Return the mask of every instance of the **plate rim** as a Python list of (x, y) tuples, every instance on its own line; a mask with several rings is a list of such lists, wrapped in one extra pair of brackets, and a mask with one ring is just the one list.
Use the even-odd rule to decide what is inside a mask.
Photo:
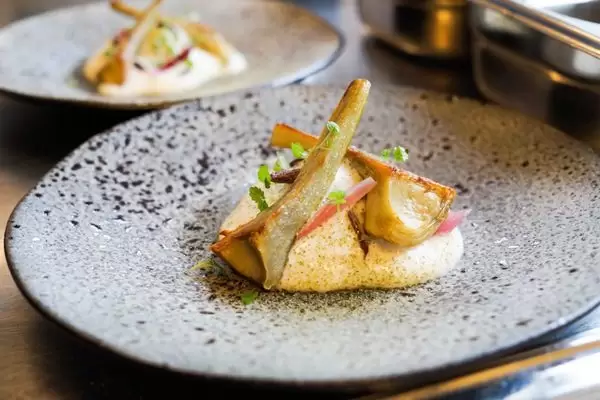
[[(21, 198), (10, 214), (5, 229), (3, 243), (8, 270), (18, 289), (31, 306), (48, 320), (75, 336), (116, 356), (139, 365), (194, 378), (209, 379), (216, 382), (255, 385), (266, 387), (349, 392), (398, 390), (415, 388), (421, 385), (457, 377), (487, 366), (502, 357), (513, 354), (530, 346), (535, 342), (552, 335), (583, 318), (600, 306), (600, 293), (584, 305), (567, 315), (557, 319), (544, 327), (504, 345), (500, 345), (475, 355), (439, 366), (424, 368), (408, 373), (382, 375), (364, 378), (308, 380), (279, 379), (229, 375), (225, 373), (204, 372), (193, 369), (152, 361), (135, 353), (104, 342), (103, 340), (72, 325), (28, 291), (26, 281), (19, 276), (19, 268), (13, 258), (11, 240), (14, 221), (25, 205), (25, 201), (32, 198), (38, 184), (45, 180), (59, 165), (81, 149), (91, 140), (102, 135), (110, 135), (118, 125), (132, 124), (162, 110), (156, 110), (124, 121), (112, 127), (94, 134), (68, 153), (40, 178)], [(447, 95), (446, 93), (404, 85), (386, 84), (380, 91), (388, 93), (398, 90), (410, 90), (438, 95)], [(537, 119), (496, 104), (488, 106), (518, 114), (522, 118), (529, 119), (569, 136), (556, 128)], [(324, 89), (343, 89), (345, 85), (333, 83), (324, 84), (294, 84), (286, 86), (305, 86)], [(454, 96), (464, 102), (482, 103), (482, 101), (462, 96)], [(253, 91), (278, 90), (279, 88), (261, 88), (247, 89)], [(179, 108), (185, 108), (185, 103), (168, 107), (174, 111)], [(589, 145), (568, 136), (587, 149)], [(235, 96), (234, 92), (220, 96)]]
[[(309, 78), (328, 68), (339, 59), (347, 46), (347, 38), (340, 29), (321, 16), (310, 10), (292, 3), (269, 0), (255, 0), (254, 3), (275, 4), (280, 7), (288, 7), (298, 13), (303, 13), (318, 21), (330, 30), (336, 37), (337, 47), (328, 57), (317, 61), (308, 67), (290, 73), (276, 79), (272, 79), (265, 83), (241, 88), (235, 90), (202, 96), (187, 95), (177, 99), (169, 100), (160, 100), (160, 96), (156, 96), (155, 100), (149, 98), (145, 101), (136, 101), (137, 96), (131, 101), (125, 100), (112, 102), (93, 98), (81, 99), (40, 94), (36, 92), (25, 91), (8, 87), (0, 83), (0, 94), (20, 100), (56, 104), (69, 104), (75, 106), (109, 110), (149, 111), (166, 108), (187, 102), (251, 90), (266, 88), (275, 88), (297, 83)], [(0, 35), (4, 34), (16, 25), (40, 18), (47, 18), (63, 12), (92, 7), (109, 6), (106, 0), (100, 0), (91, 2), (55, 8), (21, 18), (13, 21), (0, 28)]]

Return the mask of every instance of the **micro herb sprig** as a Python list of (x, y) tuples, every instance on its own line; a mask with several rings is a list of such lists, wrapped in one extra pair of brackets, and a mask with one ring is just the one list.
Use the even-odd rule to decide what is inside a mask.
[[(326, 124), (327, 134), (326, 138), (318, 146), (314, 148), (317, 149), (322, 146), (329, 148), (331, 145), (331, 141), (333, 137), (337, 136), (340, 132), (340, 128), (338, 124), (332, 121), (328, 121)], [(296, 159), (305, 159), (308, 155), (308, 153), (301, 144), (297, 142), (293, 142), (290, 147), (293, 155)]]
[(258, 291), (254, 290), (248, 290), (250, 291), (243, 292), (240, 296), (241, 300), (244, 305), (248, 305), (254, 302), (257, 298), (259, 294)]
[(293, 155), (296, 159), (305, 159), (308, 155), (308, 153), (300, 143), (294, 142), (292, 142), (290, 147)]
[(265, 164), (264, 164), (259, 167), (257, 175), (258, 176), (258, 180), (264, 184), (265, 188), (269, 189), (271, 185), (271, 177), (269, 169), (267, 165)]
[(326, 140), (326, 146), (329, 147), (331, 146), (331, 141), (332, 137), (338, 136), (340, 132), (340, 128), (338, 124), (332, 121), (328, 121), (326, 124), (326, 127), (328, 131), (328, 134)]
[(249, 195), (252, 200), (256, 203), (258, 208), (261, 212), (265, 210), (269, 207), (266, 201), (265, 196), (263, 190), (255, 186), (251, 186), (249, 190)]
[(397, 162), (403, 163), (408, 160), (408, 151), (404, 147), (400, 146), (396, 146), (391, 148), (386, 148), (381, 152), (381, 156), (384, 160), (388, 161), (392, 159)]
[(337, 191), (333, 191), (328, 194), (328, 199), (330, 203), (336, 205), (338, 211), (339, 213), (340, 207), (340, 206), (346, 203), (346, 192), (342, 190), (335, 190)]

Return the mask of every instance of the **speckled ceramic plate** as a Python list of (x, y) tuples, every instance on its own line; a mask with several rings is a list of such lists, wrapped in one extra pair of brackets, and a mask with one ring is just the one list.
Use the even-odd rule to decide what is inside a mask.
[(540, 123), (494, 106), (401, 88), (383, 89), (375, 84), (354, 144), (377, 153), (383, 146), (403, 144), (411, 150), (409, 169), (458, 188), (456, 207), (473, 207), (469, 222), (463, 226), (466, 253), (458, 268), (443, 278), (406, 290), (345, 292), (329, 294), (292, 294), (262, 293), (254, 303), (245, 306), (239, 294), (251, 287), (246, 281), (233, 279), (223, 270), (189, 270), (197, 262), (207, 257), (206, 247), (215, 237), (216, 229), (252, 179), (260, 163), (273, 155), (267, 141), (275, 122), (288, 122), (302, 129), (317, 133), (342, 94), (344, 87), (294, 85), (208, 99), (150, 113), (90, 139), (49, 172), (15, 210), (6, 233), (6, 249), (13, 275), (26, 296), (43, 312), (75, 332), (118, 353), (149, 364), (200, 375), (266, 382), (300, 382), (306, 385), (360, 385), (440, 371), (510, 349), (575, 318), (596, 304), (600, 290), (600, 158), (578, 142)]
[[(5, 27), (0, 33), (0, 91), (30, 98), (73, 103), (105, 108), (146, 109), (162, 107), (187, 100), (265, 86), (279, 86), (297, 81), (325, 67), (335, 59), (342, 47), (342, 37), (330, 24), (304, 9), (285, 2), (262, 0), (249, 1), (241, 0), (165, 0), (160, 10), (169, 15), (188, 15), (193, 12), (204, 22), (214, 27), (245, 55), (249, 64), (248, 69), (239, 75), (217, 79), (188, 92), (161, 96), (140, 96), (124, 98), (113, 98), (100, 95), (82, 76), (81, 69), (84, 61), (122, 28), (131, 26), (132, 20), (113, 11), (106, 0), (101, 2), (62, 9), (34, 16)], [(126, 3), (142, 8), (148, 5), (149, 0), (127, 0)]]

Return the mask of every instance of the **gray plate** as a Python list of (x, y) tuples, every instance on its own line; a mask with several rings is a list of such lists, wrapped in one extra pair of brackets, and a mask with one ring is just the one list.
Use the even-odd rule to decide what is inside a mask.
[(194, 374), (264, 382), (303, 383), (307, 385), (363, 385), (418, 374), (471, 361), (505, 350), (566, 323), (595, 305), (600, 291), (600, 194), (599, 185), (600, 159), (589, 149), (559, 132), (516, 113), (476, 102), (403, 88), (374, 87), (354, 144), (377, 153), (385, 146), (403, 144), (412, 151), (408, 169), (459, 188), (455, 208), (470, 207), (474, 210), (463, 229), (466, 253), (457, 269), (441, 279), (408, 290), (345, 292), (322, 295), (262, 293), (254, 304), (243, 306), (238, 295), (252, 285), (230, 277), (227, 271), (189, 271), (194, 264), (207, 256), (206, 249), (226, 213), (231, 209), (265, 157), (273, 156), (267, 141), (274, 123), (283, 121), (317, 133), (344, 90), (340, 87), (294, 85), (202, 100), (145, 115), (92, 138), (56, 166), (21, 202), (10, 219), (6, 239), (6, 252), (16, 281), (29, 299), (47, 315), (81, 335), (120, 354), (148, 364)]
[[(202, 22), (215, 27), (248, 58), (249, 68), (237, 76), (219, 78), (188, 92), (161, 96), (139, 96), (124, 98), (113, 98), (100, 95), (83, 77), (80, 71), (84, 61), (122, 28), (131, 26), (132, 20), (112, 11), (107, 0), (97, 3), (66, 8), (45, 13), (13, 23), (0, 31), (0, 90), (13, 94), (41, 100), (59, 101), (104, 108), (147, 109), (162, 107), (187, 100), (264, 86), (278, 86), (297, 81), (323, 68), (335, 59), (342, 47), (342, 36), (326, 21), (302, 8), (284, 2), (231, 0), (166, 0), (160, 8), (165, 14), (178, 15), (198, 14)], [(148, 5), (148, 0), (127, 0), (126, 3), (142, 8)]]

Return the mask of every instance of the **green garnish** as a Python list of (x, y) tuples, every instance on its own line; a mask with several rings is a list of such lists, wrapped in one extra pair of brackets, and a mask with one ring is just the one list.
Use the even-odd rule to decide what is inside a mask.
[(254, 302), (257, 298), (259, 294), (256, 290), (252, 290), (244, 292), (240, 295), (241, 301), (242, 301), (244, 305), (248, 305)]
[(326, 124), (326, 125), (328, 132), (334, 135), (336, 135), (340, 133), (340, 128), (338, 124), (332, 121), (328, 121)]
[(328, 131), (328, 134), (326, 139), (324, 143), (325, 143), (326, 147), (329, 147), (331, 144), (332, 136), (336, 136), (340, 133), (340, 129), (338, 124), (332, 121), (329, 121), (326, 123), (326, 127)]
[(218, 266), (218, 265), (214, 259), (210, 258), (208, 259), (202, 260), (197, 263), (192, 267), (191, 266), (190, 271), (202, 270), (206, 270), (211, 269), (214, 267)]
[(304, 159), (306, 158), (308, 154), (300, 143), (294, 142), (291, 145), (291, 149), (293, 156), (297, 159)]
[(345, 204), (346, 202), (346, 192), (342, 190), (335, 190), (337, 191), (333, 191), (328, 194), (328, 198), (331, 204), (335, 204), (337, 207), (339, 212), (339, 210), (341, 205)]
[(396, 146), (392, 148), (388, 148), (384, 149), (381, 153), (382, 158), (386, 160), (393, 158), (394, 161), (399, 162), (406, 162), (408, 159), (408, 151), (404, 147), (400, 146)]
[(264, 164), (259, 167), (258, 172), (258, 180), (262, 182), (267, 189), (269, 189), (271, 184), (271, 178), (268, 166)]
[(188, 58), (186, 59), (185, 59), (184, 63), (190, 68), (194, 67), (193, 66), (193, 62)]
[(284, 169), (288, 169), (290, 167), (288, 162), (287, 161), (282, 155), (278, 153), (277, 155), (277, 159), (274, 165), (273, 169), (276, 173)]
[(266, 201), (264, 192), (259, 188), (255, 186), (251, 186), (249, 190), (249, 195), (252, 200), (256, 203), (260, 211), (264, 211), (265, 210), (269, 207)]

